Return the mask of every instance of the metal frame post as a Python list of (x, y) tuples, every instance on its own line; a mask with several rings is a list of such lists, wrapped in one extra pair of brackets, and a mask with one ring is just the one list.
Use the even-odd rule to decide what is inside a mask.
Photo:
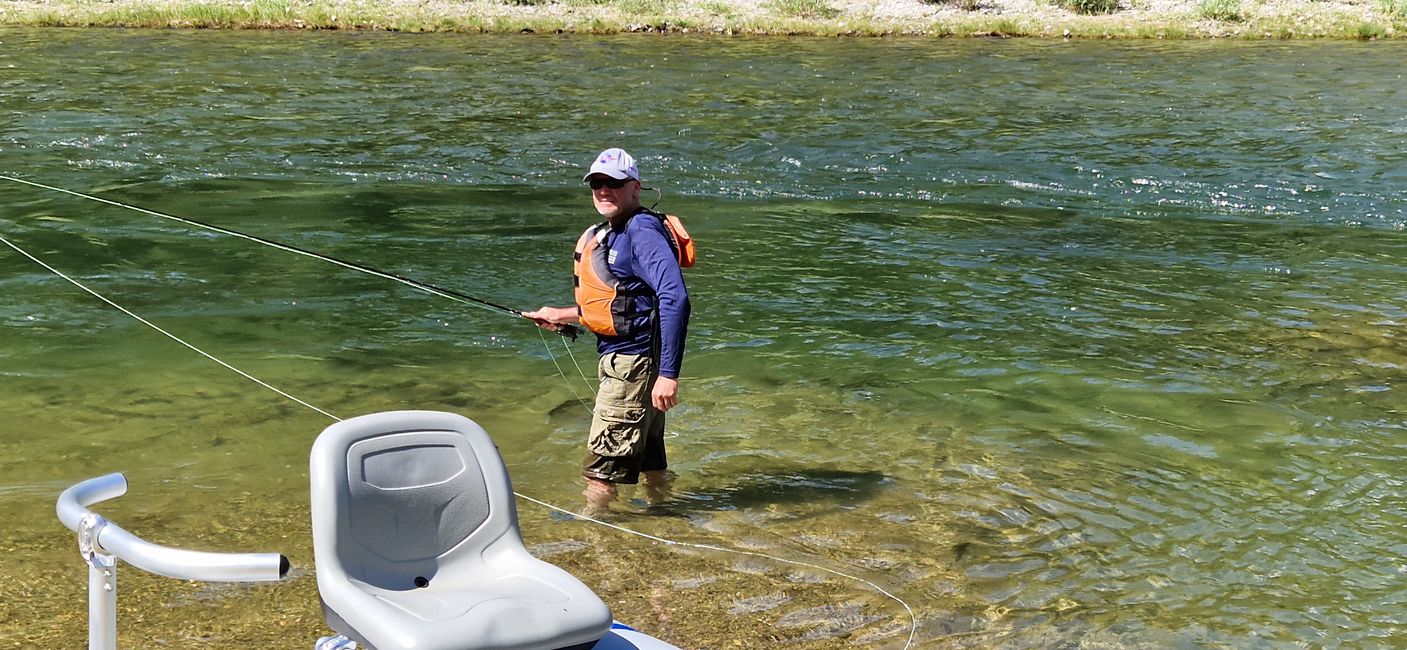
[(89, 650), (116, 650), (116, 635), (117, 569), (115, 557), (97, 554), (89, 564)]
[(61, 493), (56, 505), (56, 513), (63, 524), (77, 534), (80, 554), (88, 566), (89, 606), (89, 650), (117, 650), (117, 566), (120, 559), (148, 572), (176, 579), (227, 582), (256, 582), (281, 580), (289, 570), (288, 558), (276, 553), (213, 553), (163, 547), (143, 540), (88, 509), (91, 504), (120, 496), (127, 491), (126, 479), (120, 474), (109, 474), (75, 484)]
[(116, 650), (117, 557), (103, 552), (96, 540), (107, 522), (99, 515), (88, 513), (81, 519), (78, 537), (80, 554), (88, 566), (89, 616), (89, 650)]

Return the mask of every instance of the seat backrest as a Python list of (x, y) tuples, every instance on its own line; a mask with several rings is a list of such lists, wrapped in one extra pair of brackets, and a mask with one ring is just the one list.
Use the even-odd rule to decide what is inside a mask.
[(459, 415), (428, 411), (399, 411), (372, 414), (337, 423), (325, 430), (314, 443), (311, 461), (311, 498), (314, 544), (318, 567), (375, 587), (395, 591), (421, 588), (460, 556), (467, 562), (490, 545), (510, 539), (521, 545), (511, 487), (505, 467), (487, 434), (474, 422)]
[(329, 426), (313, 444), (310, 469), (313, 534), (318, 590), (328, 625), (363, 648), (385, 650), (554, 650), (591, 647), (607, 633), (612, 620), (610, 608), (574, 576), (531, 555), (524, 547), (518, 529), (514, 497), (504, 463), (487, 434), (474, 422), (456, 414), (427, 411), (395, 411), (358, 417)]

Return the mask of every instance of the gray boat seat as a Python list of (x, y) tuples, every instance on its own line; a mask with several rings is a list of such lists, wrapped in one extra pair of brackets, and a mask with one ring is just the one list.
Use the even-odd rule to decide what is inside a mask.
[(613, 623), (609, 608), (587, 587), (566, 571), (530, 556), (522, 543), (511, 485), (503, 461), (485, 431), (468, 418), (449, 413), (426, 411), (393, 411), (362, 416), (329, 426), (315, 441), (311, 455), (311, 509), (317, 584), (328, 625), (370, 650), (551, 650), (592, 647)]

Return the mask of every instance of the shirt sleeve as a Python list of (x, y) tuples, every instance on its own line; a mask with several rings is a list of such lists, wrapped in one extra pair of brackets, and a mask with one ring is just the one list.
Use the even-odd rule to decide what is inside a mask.
[(631, 251), (637, 266), (637, 275), (656, 293), (660, 330), (660, 376), (677, 379), (680, 373), (691, 307), (681, 268), (669, 243), (664, 224), (653, 216), (642, 214), (631, 220)]

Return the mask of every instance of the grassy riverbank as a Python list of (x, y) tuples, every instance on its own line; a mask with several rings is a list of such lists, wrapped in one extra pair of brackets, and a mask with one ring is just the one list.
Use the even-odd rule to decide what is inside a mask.
[(1407, 36), (1407, 0), (456, 0), (0, 0), (0, 25), (264, 29), (323, 29), (516, 33), (582, 33), (659, 32), (777, 35), (864, 36), (901, 35), (950, 36), (1011, 36), (1095, 38), (1386, 39)]

